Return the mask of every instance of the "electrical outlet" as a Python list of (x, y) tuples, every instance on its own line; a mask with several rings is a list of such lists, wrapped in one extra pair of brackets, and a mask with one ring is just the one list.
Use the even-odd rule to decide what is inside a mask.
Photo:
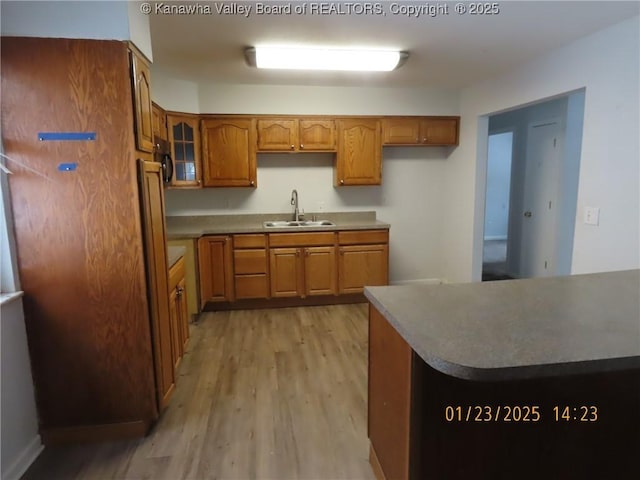
[(588, 207), (588, 206), (584, 208), (584, 223), (588, 225), (599, 226), (599, 207)]
[(325, 208), (325, 203), (324, 201), (320, 201), (319, 203), (318, 201), (318, 211), (320, 212), (324, 212)]

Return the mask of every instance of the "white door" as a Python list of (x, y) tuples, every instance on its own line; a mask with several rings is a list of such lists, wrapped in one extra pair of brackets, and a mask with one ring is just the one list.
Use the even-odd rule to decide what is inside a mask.
[(521, 277), (541, 277), (555, 275), (556, 269), (557, 219), (557, 205), (559, 165), (562, 159), (562, 131), (560, 121), (553, 120), (530, 125), (528, 130), (523, 211), (521, 262)]

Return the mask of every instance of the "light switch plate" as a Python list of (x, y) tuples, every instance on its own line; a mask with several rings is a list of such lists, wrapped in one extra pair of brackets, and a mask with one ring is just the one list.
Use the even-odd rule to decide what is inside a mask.
[(590, 207), (588, 206), (584, 208), (584, 223), (588, 225), (599, 226), (599, 207)]

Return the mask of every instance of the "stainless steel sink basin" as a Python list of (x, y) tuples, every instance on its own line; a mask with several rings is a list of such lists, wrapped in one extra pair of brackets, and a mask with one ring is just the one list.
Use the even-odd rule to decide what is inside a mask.
[(315, 221), (267, 221), (263, 223), (265, 228), (277, 228), (300, 227), (307, 227), (330, 226), (335, 226), (335, 224), (329, 221), (325, 220), (319, 220)]

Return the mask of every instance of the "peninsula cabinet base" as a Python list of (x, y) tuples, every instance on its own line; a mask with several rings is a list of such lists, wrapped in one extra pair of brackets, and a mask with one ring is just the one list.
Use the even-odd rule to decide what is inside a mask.
[(498, 381), (465, 380), (442, 373), (423, 361), (379, 312), (371, 306), (370, 315), (369, 418), (370, 462), (378, 479), (451, 480), (506, 480), (640, 478), (640, 464), (637, 460), (640, 449), (640, 371), (630, 370)]

